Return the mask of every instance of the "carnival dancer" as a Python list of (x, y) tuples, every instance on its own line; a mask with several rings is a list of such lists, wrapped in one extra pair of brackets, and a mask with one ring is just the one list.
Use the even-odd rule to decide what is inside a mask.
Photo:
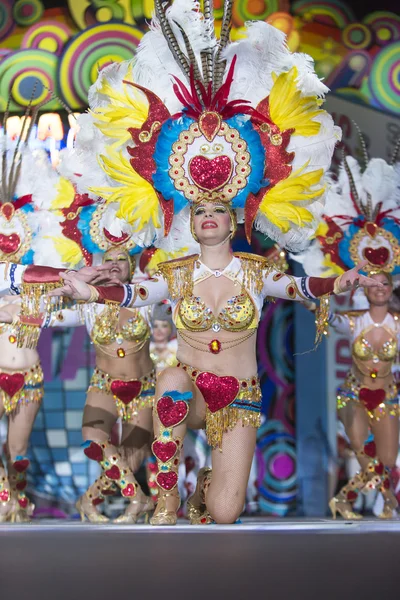
[[(169, 229), (175, 219), (185, 220), (199, 244), (201, 254), (162, 264), (155, 279), (137, 286), (94, 288), (81, 283), (73, 274), (64, 275), (65, 286), (53, 292), (89, 302), (118, 301), (124, 306), (141, 307), (170, 298), (178, 336), (178, 366), (164, 369), (157, 380), (153, 452), (158, 463), (157, 482), (161, 495), (152, 524), (175, 524), (180, 501), (177, 490), (179, 457), (186, 428), (206, 426), (208, 441), (213, 447), (212, 458), (213, 472), (201, 472), (190, 510), (192, 522), (233, 523), (242, 511), (260, 416), (260, 394), (255, 353), (256, 333), (263, 302), (268, 296), (299, 300), (342, 291), (355, 282), (365, 286), (381, 284), (357, 273), (364, 263), (337, 279), (293, 278), (276, 271), (264, 257), (231, 253), (230, 244), (238, 222), (243, 220), (248, 240), (253, 226), (290, 250), (304, 249), (315, 229), (316, 217), (322, 212), (325, 189), (323, 177), (341, 133), (320, 105), (327, 88), (317, 79), (306, 56), (289, 53), (283, 34), (265, 23), (249, 23), (244, 40), (228, 45), (232, 2), (226, 2), (220, 40), (215, 40), (210, 3), (205, 1), (203, 16), (197, 2), (177, 1), (167, 7), (157, 0), (152, 30), (144, 36), (129, 74), (126, 65), (101, 71), (97, 95), (103, 131), (111, 132), (117, 105), (130, 105), (127, 129), (134, 143), (116, 153), (109, 144), (99, 158), (109, 183), (91, 189), (110, 202), (118, 202), (120, 211), (138, 230), (170, 243)], [(119, 72), (126, 76), (119, 85)], [(93, 111), (96, 119), (95, 93)]]
[(359, 131), (364, 160), (363, 169), (351, 156), (343, 158), (338, 182), (332, 181), (325, 208), (324, 222), (319, 228), (315, 242), (301, 258), (307, 274), (340, 274), (363, 259), (368, 259), (362, 271), (383, 285), (364, 291), (370, 307), (363, 310), (333, 313), (328, 323), (340, 333), (348, 335), (351, 341), (352, 366), (344, 382), (337, 391), (338, 418), (343, 422), (347, 436), (360, 464), (361, 468), (329, 503), (334, 518), (337, 512), (347, 519), (360, 519), (361, 515), (352, 510), (360, 491), (367, 493), (373, 489), (380, 490), (384, 499), (383, 509), (379, 517), (383, 519), (392, 518), (397, 502), (391, 487), (390, 470), (396, 463), (399, 441), (399, 424), (398, 393), (393, 374), (393, 368), (398, 359), (399, 343), (399, 315), (390, 309), (394, 277), (400, 274), (400, 210), (396, 201), (400, 181), (398, 171), (394, 166), (400, 140), (390, 163), (380, 159), (369, 159), (361, 132)]

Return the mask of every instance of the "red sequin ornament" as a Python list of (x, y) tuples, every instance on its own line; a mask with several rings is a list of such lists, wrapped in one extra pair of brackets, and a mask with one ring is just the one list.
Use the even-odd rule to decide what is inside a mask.
[(22, 459), (14, 461), (13, 466), (15, 470), (19, 473), (23, 473), (28, 469), (30, 462), (28, 459)]
[(376, 447), (375, 442), (368, 442), (364, 447), (364, 453), (368, 456), (372, 458), (374, 458), (376, 455)]
[(21, 240), (18, 234), (14, 233), (8, 236), (0, 233), (0, 249), (1, 253), (8, 255), (13, 254), (20, 248), (21, 244)]
[(25, 381), (25, 377), (23, 373), (15, 373), (11, 374), (5, 373), (0, 373), (0, 388), (11, 398), (16, 394), (24, 387)]
[(95, 442), (91, 442), (89, 446), (88, 447), (84, 449), (84, 453), (88, 458), (97, 462), (98, 462), (102, 461), (104, 456), (103, 454), (103, 450), (100, 445)]
[(121, 476), (121, 473), (119, 468), (117, 465), (113, 465), (111, 468), (105, 471), (105, 475), (110, 479), (115, 480), (119, 480)]
[(18, 499), (18, 502), (21, 507), (25, 509), (28, 505), (28, 500), (25, 496), (23, 497)]
[(212, 159), (200, 155), (196, 155), (190, 160), (189, 167), (190, 176), (198, 187), (210, 191), (218, 190), (228, 182), (232, 174), (233, 168), (232, 160), (226, 155), (217, 156)]
[(129, 483), (121, 492), (122, 496), (125, 497), (134, 497), (136, 493), (136, 489), (134, 485), (135, 484)]
[(355, 492), (351, 490), (347, 492), (347, 500), (352, 501), (356, 500), (358, 496), (359, 495)]
[(239, 383), (237, 379), (229, 376), (221, 377), (209, 372), (201, 372), (196, 380), (196, 384), (202, 394), (209, 409), (213, 413), (231, 404), (236, 398), (239, 391)]
[(172, 398), (168, 396), (163, 396), (165, 397), (160, 398), (156, 406), (158, 416), (161, 422), (164, 427), (171, 427), (175, 426), (179, 424), (186, 418), (188, 411), (188, 405), (186, 401), (178, 401), (174, 402)]
[(134, 398), (138, 397), (141, 391), (142, 387), (142, 383), (136, 380), (126, 381), (119, 380), (115, 380), (110, 384), (111, 391), (123, 404), (128, 405)]
[(382, 247), (376, 248), (372, 248), (370, 247), (364, 248), (363, 253), (364, 258), (368, 260), (372, 265), (380, 266), (384, 266), (388, 262), (390, 257), (389, 251), (386, 247)]
[[(371, 389), (362, 387), (359, 392), (359, 397), (360, 401), (364, 404), (367, 409), (371, 411), (375, 409), (382, 403), (383, 403), (386, 397), (386, 393), (384, 389), (371, 390)], [(371, 376), (372, 378), (372, 371)]]
[(9, 499), (10, 495), (8, 490), (4, 490), (0, 491), (0, 501), (3, 502), (7, 502)]
[(158, 472), (156, 480), (158, 485), (164, 490), (168, 491), (174, 488), (178, 481), (178, 476), (173, 470), (168, 472)]
[(175, 455), (178, 449), (177, 442), (171, 441), (164, 443), (160, 441), (155, 441), (152, 446), (153, 453), (157, 459), (164, 463), (165, 463), (172, 459)]

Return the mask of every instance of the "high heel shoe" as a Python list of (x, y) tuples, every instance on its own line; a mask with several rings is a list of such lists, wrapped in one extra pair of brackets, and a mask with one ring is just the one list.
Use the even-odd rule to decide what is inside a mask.
[(191, 525), (205, 524), (209, 524), (214, 522), (207, 510), (205, 503), (205, 488), (208, 486), (211, 479), (212, 469), (205, 467), (199, 470), (196, 488), (193, 495), (187, 500), (187, 515)]
[(361, 514), (356, 513), (350, 509), (344, 507), (340, 507), (340, 504), (350, 504), (343, 499), (335, 497), (331, 499), (329, 503), (329, 507), (331, 511), (333, 519), (336, 519), (336, 515), (337, 511), (345, 520), (360, 520), (363, 518)]
[[(147, 524), (149, 520), (149, 513), (154, 510), (154, 503), (150, 497), (144, 497), (144, 500), (131, 500), (124, 514), (120, 516), (113, 520), (113, 523), (118, 524), (136, 524), (143, 515), (145, 518), (145, 523)], [(138, 512), (133, 512), (131, 509), (132, 506), (139, 506), (143, 505)]]
[(11, 498), (11, 490), (9, 482), (4, 469), (0, 467), (0, 522), (5, 522), (9, 520), (11, 512), (12, 505)]
[[(160, 491), (159, 499), (155, 513), (150, 520), (150, 524), (154, 526), (171, 526), (176, 525), (177, 521), (177, 513), (179, 509), (180, 505), (180, 498), (179, 494), (176, 489), (171, 492)], [(178, 500), (178, 504), (175, 510), (168, 510), (166, 506), (166, 498), (172, 497)]]
[(78, 499), (76, 504), (76, 508), (80, 515), (81, 521), (84, 522), (86, 517), (90, 523), (105, 523), (110, 522), (108, 518), (100, 513), (93, 507), (94, 512), (89, 511), (83, 506), (83, 502), (84, 496)]

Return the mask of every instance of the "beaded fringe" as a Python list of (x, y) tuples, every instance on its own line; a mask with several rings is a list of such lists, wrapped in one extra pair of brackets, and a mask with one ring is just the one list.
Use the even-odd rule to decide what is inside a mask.
[(222, 446), (223, 434), (233, 429), (240, 420), (242, 421), (242, 426), (259, 428), (261, 424), (261, 413), (245, 409), (241, 409), (230, 407), (229, 406), (212, 413), (207, 407), (206, 414), (206, 429), (207, 441), (212, 448), (218, 448), (222, 451)]
[(330, 301), (330, 294), (326, 294), (320, 298), (320, 302), (315, 314), (316, 331), (315, 342), (314, 342), (316, 347), (320, 344), (323, 338), (328, 335), (329, 328), (328, 317), (329, 319)]
[[(21, 309), (20, 314), (21, 322), (16, 326), (17, 348), (26, 347), (30, 349), (35, 349), (39, 339), (41, 331), (41, 327), (36, 323), (30, 323), (28, 319), (39, 319), (42, 312), (52, 312), (62, 310), (63, 306), (63, 297), (50, 299), (47, 295), (51, 291), (61, 286), (59, 281), (55, 283), (23, 283), (21, 286)], [(28, 321), (23, 321), (25, 316)]]
[(42, 386), (41, 388), (34, 390), (22, 390), (16, 394), (11, 398), (2, 390), (0, 392), (0, 396), (5, 410), (6, 416), (16, 412), (20, 406), (25, 406), (32, 403), (41, 403), (44, 395), (44, 390)]

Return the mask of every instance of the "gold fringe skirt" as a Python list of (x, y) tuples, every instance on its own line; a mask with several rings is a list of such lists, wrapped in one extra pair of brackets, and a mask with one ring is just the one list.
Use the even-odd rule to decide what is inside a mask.
[(6, 414), (8, 415), (18, 410), (19, 406), (29, 404), (34, 402), (39, 403), (42, 401), (44, 395), (43, 380), (43, 371), (39, 362), (28, 370), (24, 371), (10, 370), (0, 370), (0, 399), (3, 404)]
[(152, 408), (154, 403), (156, 374), (154, 369), (148, 374), (136, 380), (130, 380), (118, 378), (114, 378), (99, 368), (95, 368), (89, 386), (88, 391), (100, 391), (112, 395), (115, 402), (118, 415), (125, 421), (129, 421), (137, 416), (138, 412), (146, 408)]
[[(246, 379), (238, 379), (234, 377), (221, 377), (211, 372), (202, 371), (180, 362), (176, 365), (186, 371), (204, 397), (207, 406), (206, 411), (206, 432), (208, 444), (214, 448), (222, 448), (223, 434), (234, 428), (240, 420), (244, 426), (259, 428), (261, 424), (261, 391), (258, 377), (256, 376)], [(233, 398), (234, 390), (238, 390)]]

